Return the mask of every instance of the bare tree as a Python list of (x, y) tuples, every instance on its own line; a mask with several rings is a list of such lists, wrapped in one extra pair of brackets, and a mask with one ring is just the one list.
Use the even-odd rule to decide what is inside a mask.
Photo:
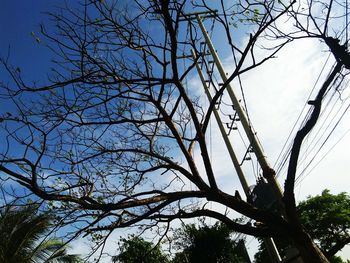
[[(326, 93), (331, 89), (337, 89), (344, 76), (342, 72), (344, 68), (350, 69), (350, 54), (348, 51), (348, 33), (349, 29), (348, 14), (348, 9), (347, 2), (329, 1), (301, 1), (294, 5), (288, 10), (287, 15), (293, 22), (295, 26), (286, 30), (282, 30), (275, 26), (270, 35), (273, 39), (288, 39), (293, 40), (307, 38), (315, 38), (324, 42), (329, 49), (336, 61), (331, 71), (318, 92), (315, 99), (308, 102), (312, 107), (309, 117), (303, 126), (297, 133), (292, 146), (288, 167), (287, 177), (285, 183), (283, 200), (285, 205), (285, 209), (288, 220), (296, 228), (293, 230), (300, 233), (303, 227), (297, 215), (294, 191), (295, 181), (299, 155), (303, 141), (316, 124), (320, 114), (322, 105), (322, 100)], [(300, 251), (306, 248), (298, 247)]]
[[(213, 4), (208, 1), (156, 1), (87, 1), (80, 11), (67, 6), (59, 12), (50, 14), (56, 26), (54, 33), (42, 26), (41, 34), (53, 52), (54, 67), (48, 76), (47, 85), (39, 86), (26, 83), (18, 69), (11, 66), (7, 59), (1, 60), (14, 82), (10, 85), (2, 85), (2, 98), (10, 99), (15, 109), (2, 113), (0, 121), (5, 142), (1, 150), (0, 167), (2, 181), (16, 181), (27, 190), (20, 192), (5, 186), (8, 195), (34, 195), (35, 199), (46, 200), (48, 207), (55, 210), (62, 224), (74, 223), (77, 229), (75, 235), (93, 233), (98, 240), (97, 247), (103, 247), (106, 240), (115, 229), (138, 225), (146, 227), (157, 226), (160, 222), (169, 225), (171, 221), (181, 218), (210, 217), (224, 222), (235, 231), (260, 237), (285, 236), (293, 240), (306, 262), (328, 262), (299, 223), (295, 211), (295, 202), (293, 193), (295, 172), (290, 172), (286, 183), (284, 203), (287, 214), (281, 214), (259, 209), (236, 195), (222, 191), (217, 184), (217, 176), (214, 172), (205, 135), (216, 103), (230, 82), (273, 57), (285, 45), (293, 39), (290, 34), (282, 34), (275, 25), (279, 19), (288, 13), (293, 3), (287, 5), (266, 1), (238, 2), (229, 6), (223, 1)], [(222, 42), (228, 45), (236, 62), (235, 67), (228, 79), (216, 92), (208, 109), (203, 106), (196, 92), (189, 90), (184, 81), (194, 74), (196, 59), (188, 56), (193, 49), (199, 58), (204, 55), (198, 44), (203, 38), (195, 21), (187, 14), (194, 11), (208, 14), (216, 21)], [(255, 226), (239, 223), (226, 212), (208, 209), (199, 205), (206, 200), (217, 203), (261, 223)], [(279, 40), (261, 57), (257, 56), (258, 40), (269, 36), (272, 31)], [(249, 32), (243, 44), (233, 39), (231, 35), (237, 26)], [(316, 110), (325, 90), (330, 85), (326, 83), (314, 103)], [(273, 169), (264, 166), (264, 176), (274, 176)], [(193, 149), (198, 148), (199, 162), (194, 158)], [(297, 153), (302, 142), (296, 139), (295, 146)], [(290, 169), (296, 169), (293, 159), (292, 153)], [(345, 63), (341, 58), (337, 70)], [(199, 169), (201, 162), (204, 166), (204, 170)], [(312, 116), (310, 121), (315, 122), (316, 117)]]

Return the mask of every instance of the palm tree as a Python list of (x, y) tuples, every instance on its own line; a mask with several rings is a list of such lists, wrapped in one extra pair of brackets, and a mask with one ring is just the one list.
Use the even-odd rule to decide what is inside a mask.
[(47, 238), (47, 234), (51, 226), (52, 218), (49, 214), (37, 214), (37, 205), (27, 205), (19, 207), (20, 206), (7, 205), (0, 209), (0, 263), (64, 263), (72, 263), (81, 262), (79, 255), (73, 255), (67, 254), (67, 246), (61, 240), (54, 238)]

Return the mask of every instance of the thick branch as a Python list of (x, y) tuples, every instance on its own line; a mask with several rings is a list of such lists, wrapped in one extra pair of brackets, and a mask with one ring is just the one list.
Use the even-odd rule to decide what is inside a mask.
[(298, 159), (303, 141), (306, 136), (312, 129), (315, 125), (318, 119), (320, 113), (322, 101), (324, 95), (335, 78), (342, 68), (342, 64), (338, 63), (324, 83), (319, 91), (315, 100), (308, 102), (314, 107), (310, 117), (302, 129), (297, 132), (292, 148), (289, 163), (287, 177), (285, 184), (284, 200), (288, 217), (288, 219), (295, 223), (298, 222), (296, 210), (294, 191), (295, 179), (298, 161)]
[(201, 209), (193, 212), (187, 212), (180, 210), (178, 213), (170, 215), (169, 214), (165, 215), (166, 214), (155, 215), (150, 217), (162, 221), (167, 221), (165, 222), (171, 221), (175, 219), (182, 218), (182, 219), (189, 218), (193, 218), (200, 217), (204, 216), (214, 218), (224, 223), (234, 231), (242, 233), (259, 237), (267, 237), (280, 235), (279, 236), (283, 235), (279, 229), (271, 229), (265, 226), (257, 227), (252, 226), (250, 223), (244, 224), (240, 224), (230, 219), (226, 216), (218, 212), (210, 210), (205, 209)]

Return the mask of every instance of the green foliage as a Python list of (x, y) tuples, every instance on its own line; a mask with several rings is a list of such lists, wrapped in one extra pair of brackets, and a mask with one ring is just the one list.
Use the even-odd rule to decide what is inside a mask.
[(32, 30), (31, 35), (39, 45), (40, 41), (41, 43), (41, 39), (37, 36), (36, 35), (34, 31), (33, 32)]
[(159, 245), (155, 246), (150, 242), (147, 241), (142, 238), (134, 236), (131, 236), (127, 239), (122, 238), (121, 241), (122, 243), (120, 247), (120, 253), (118, 256), (114, 256), (112, 260), (117, 263), (168, 263), (169, 259), (162, 252)]
[(329, 190), (324, 190), (320, 196), (310, 197), (307, 200), (300, 203), (298, 209), (302, 223), (307, 229), (312, 238), (315, 239), (323, 251), (328, 251), (341, 242), (350, 243), (349, 233), (350, 227), (350, 197), (346, 193), (342, 193), (335, 195), (330, 194)]
[[(346, 245), (350, 243), (350, 238), (348, 233), (350, 229), (350, 197), (345, 193), (341, 193), (337, 195), (332, 195), (329, 190), (324, 190), (321, 195), (318, 195), (314, 197), (309, 196), (305, 201), (301, 202), (298, 206), (298, 212), (302, 223), (310, 235), (329, 259), (331, 263), (344, 263), (340, 257), (334, 255)], [(255, 263), (270, 263), (269, 257), (263, 243), (261, 243), (258, 252), (255, 256)], [(281, 251), (281, 255), (283, 256), (287, 244), (286, 240), (275, 239), (276, 245)]]
[(193, 224), (186, 225), (175, 233), (175, 245), (181, 252), (177, 253), (172, 263), (195, 263), (199, 262), (216, 263), (224, 262), (228, 263), (233, 262), (237, 263), (242, 262), (249, 262), (247, 256), (243, 240), (237, 243), (230, 238), (232, 231), (228, 227), (223, 224), (216, 223), (215, 225), (211, 226), (206, 225), (204, 224), (198, 228)]
[(350, 260), (343, 261), (341, 257), (337, 256), (333, 256), (329, 259), (330, 263), (350, 263)]
[(254, 256), (254, 262), (257, 263), (271, 263), (271, 261), (269, 257), (268, 252), (262, 241), (263, 240), (259, 240), (260, 242), (258, 251)]
[(236, 242), (231, 239), (232, 230), (223, 224), (217, 223), (211, 227), (203, 223), (200, 227), (196, 227), (194, 224), (186, 225), (176, 231), (174, 235), (174, 246), (179, 252), (176, 253), (174, 258), (170, 261), (167, 256), (163, 254), (159, 246), (154, 246), (154, 244), (139, 237), (131, 236), (126, 239), (121, 239), (120, 252), (118, 256), (113, 257), (113, 262), (118, 263), (195, 263), (199, 262), (214, 263), (219, 263), (223, 262), (228, 263), (246, 263), (250, 262), (243, 240)]
[(54, 263), (59, 262), (72, 263), (81, 262), (80, 258), (76, 255), (71, 255), (67, 254), (67, 248), (61, 240), (45, 237), (51, 226), (52, 217), (47, 214), (37, 214), (37, 206), (32, 204), (21, 207), (9, 206), (3, 207), (0, 211), (0, 262), (13, 263), (42, 263)]

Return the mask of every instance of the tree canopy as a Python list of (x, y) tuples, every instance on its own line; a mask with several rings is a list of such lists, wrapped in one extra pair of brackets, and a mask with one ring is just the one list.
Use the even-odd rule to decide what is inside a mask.
[(166, 255), (162, 252), (159, 245), (155, 246), (152, 242), (149, 242), (140, 237), (134, 236), (130, 236), (127, 238), (123, 238), (119, 241), (121, 242), (119, 255), (113, 257), (113, 262), (120, 263), (136, 263), (140, 262), (145, 263), (166, 263), (170, 262)]
[(300, 215), (300, 219), (312, 238), (318, 243), (325, 254), (329, 258), (333, 256), (346, 245), (350, 243), (350, 196), (346, 193), (341, 193), (336, 195), (331, 194), (329, 190), (324, 190), (321, 194), (313, 197), (307, 197), (309, 198), (298, 205), (298, 211)]
[(163, 253), (161, 247), (140, 237), (132, 235), (127, 238), (121, 238), (120, 243), (120, 253), (113, 257), (113, 262), (128, 263), (137, 263), (141, 262), (146, 263), (195, 263), (199, 262), (216, 263), (224, 262), (231, 263), (251, 263), (245, 247), (245, 243), (243, 239), (233, 240), (231, 235), (232, 231), (225, 225), (218, 222), (213, 225), (207, 225), (204, 221), (200, 220), (200, 225), (188, 224), (174, 230), (174, 234), (169, 244), (172, 248), (170, 253), (174, 254), (172, 259)]
[[(325, 189), (320, 195), (314, 196), (310, 196), (304, 201), (300, 202), (297, 209), (300, 216), (301, 222), (311, 236), (320, 247), (324, 253), (331, 262), (344, 262), (339, 258), (334, 255), (342, 249), (342, 248), (350, 243), (350, 238), (349, 234), (350, 228), (350, 198), (348, 193), (331, 194), (329, 190)], [(260, 244), (259, 252), (255, 256), (255, 260), (257, 263), (270, 262), (269, 257), (265, 248), (264, 244)], [(286, 240), (280, 239), (276, 239), (279, 248), (285, 255), (287, 243)]]
[[(331, 89), (337, 89), (338, 78), (349, 66), (348, 54), (344, 43), (337, 37), (343, 33), (335, 24), (344, 17), (335, 12), (342, 4), (334, 1), (301, 3), (280, 1), (203, 1), (199, 0), (109, 1), (86, 0), (80, 8), (71, 8), (68, 3), (58, 11), (49, 14), (54, 27), (41, 27), (40, 36), (33, 35), (35, 41), (47, 45), (52, 52), (52, 65), (44, 81), (28, 81), (20, 68), (12, 65), (9, 57), (3, 57), (1, 61), (11, 80), (1, 82), (1, 100), (10, 106), (0, 112), (1, 137), (5, 140), (0, 149), (0, 170), (6, 194), (22, 198), (29, 196), (41, 200), (62, 219), (62, 224), (73, 224), (76, 230), (74, 235), (95, 233), (98, 251), (114, 230), (136, 225), (145, 228), (156, 228), (166, 225), (165, 232), (172, 220), (205, 216), (221, 221), (234, 231), (261, 237), (287, 236), (293, 240), (306, 262), (328, 262), (299, 223), (294, 194), (294, 190), (299, 153), (304, 139), (318, 121), (324, 95)], [(207, 139), (210, 120), (223, 95), (232, 92), (231, 83), (241, 81), (241, 76), (263, 65), (291, 42), (302, 38), (318, 38), (334, 57), (336, 63), (310, 103), (310, 114), (295, 138), (291, 151), (287, 176), (283, 191), (277, 185), (274, 171), (265, 159), (258, 142), (246, 148), (246, 152), (255, 151), (259, 175), (271, 185), (280, 208), (278, 212), (256, 207), (232, 192), (225, 191), (219, 183), (219, 176), (214, 170)], [(233, 69), (218, 76), (208, 56), (215, 57), (217, 51), (207, 49), (208, 41), (204, 24), (208, 27), (214, 22), (213, 31), (218, 36), (233, 60)], [(197, 88), (190, 89), (187, 80), (196, 74), (200, 64), (206, 77), (203, 86), (212, 85), (211, 98), (206, 107)], [(238, 118), (232, 118), (245, 128), (246, 138), (250, 140), (256, 136), (245, 110), (237, 111)], [(260, 223), (256, 225), (239, 223), (233, 218), (236, 212)], [(224, 209), (208, 209), (203, 203), (208, 201)], [(291, 21), (292, 30), (285, 30), (283, 26), (286, 21)], [(235, 103), (244, 104), (244, 92), (241, 88), (242, 100), (236, 99)], [(248, 32), (238, 40), (231, 36)], [(12, 182), (22, 191), (12, 187)]]
[(173, 261), (175, 263), (184, 263), (188, 262), (193, 263), (202, 262), (215, 263), (226, 262), (231, 263), (236, 262), (249, 263), (249, 255), (247, 259), (247, 252), (245, 249), (244, 240), (241, 239), (237, 240), (233, 240), (231, 236), (233, 231), (225, 225), (221, 223), (216, 223), (211, 226), (203, 223), (198, 227), (194, 224), (185, 225), (176, 231), (174, 239), (175, 247), (180, 251), (177, 252)]

